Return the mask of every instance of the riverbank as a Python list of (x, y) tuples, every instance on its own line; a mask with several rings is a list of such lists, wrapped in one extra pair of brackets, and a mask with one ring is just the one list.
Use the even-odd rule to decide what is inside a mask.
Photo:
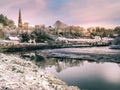
[(85, 48), (71, 48), (55, 49), (43, 50), (42, 53), (43, 53), (49, 58), (61, 58), (72, 59), (85, 60), (99, 62), (111, 62), (120, 63), (120, 50), (109, 49), (109, 47), (89, 47)]
[(0, 53), (0, 60), (1, 58), (0, 63), (0, 90), (80, 90), (80, 89), (74, 86), (68, 86), (68, 85), (51, 74), (42, 70), (36, 66), (36, 65), (29, 61), (24, 60), (14, 56), (15, 55), (8, 55), (10, 56)]
[(58, 42), (60, 43), (56, 42), (58, 43), (54, 42), (51, 42), (53, 43), (35, 43), (37, 44), (31, 43), (20, 43), (16, 45), (12, 44), (13, 45), (9, 44), (11, 45), (0, 45), (0, 51), (3, 52), (13, 52), (28, 51), (36, 50), (51, 49), (66, 48), (76, 48), (91, 47), (96, 47), (97, 46), (98, 47), (109, 46), (109, 44), (69, 44)]

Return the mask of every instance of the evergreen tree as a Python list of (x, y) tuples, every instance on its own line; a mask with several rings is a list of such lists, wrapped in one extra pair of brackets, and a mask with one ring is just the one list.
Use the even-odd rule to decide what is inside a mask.
[(9, 25), (8, 24), (8, 20), (7, 17), (6, 17), (2, 14), (0, 14), (0, 23), (1, 23), (5, 26)]
[(10, 26), (10, 27), (14, 26), (14, 21), (9, 19), (5, 16), (2, 14), (0, 14), (0, 23), (2, 23), (4, 27), (5, 26)]

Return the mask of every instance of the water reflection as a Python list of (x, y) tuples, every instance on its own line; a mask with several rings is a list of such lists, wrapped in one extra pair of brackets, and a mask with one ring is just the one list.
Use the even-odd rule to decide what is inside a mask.
[[(41, 68), (52, 73), (58, 77), (60, 79), (64, 81), (68, 84), (70, 85), (74, 85), (79, 87), (84, 90), (120, 90), (120, 64), (115, 63), (111, 62), (94, 62), (96, 61), (89, 62), (89, 60), (85, 60), (69, 59), (65, 58), (67, 59), (61, 57), (57, 58), (46, 58), (45, 55), (34, 53), (28, 53), (26, 54), (21, 54), (21, 57), (24, 58), (31, 60), (37, 65)], [(114, 60), (114, 57), (111, 59)]]
[(26, 54), (21, 54), (20, 56), (25, 59), (28, 59), (33, 60), (34, 63), (42, 69), (45, 69), (49, 67), (52, 68), (50, 67), (55, 67), (55, 69), (57, 72), (61, 72), (61, 71), (70, 67), (74, 67), (78, 66), (78, 67), (83, 64), (83, 61), (72, 59), (57, 58), (47, 58), (40, 55), (36, 55), (35, 53), (28, 53)]

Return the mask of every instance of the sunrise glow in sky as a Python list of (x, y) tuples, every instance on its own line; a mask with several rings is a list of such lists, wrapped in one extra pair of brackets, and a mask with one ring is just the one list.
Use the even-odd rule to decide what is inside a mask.
[(28, 22), (33, 25), (36, 24), (38, 24), (53, 25), (56, 20), (59, 20), (69, 25), (73, 25), (90, 26), (95, 26), (97, 25), (102, 26), (100, 25), (107, 26), (111, 26), (120, 25), (120, 0), (0, 0), (0, 13), (4, 14), (5, 15), (9, 18), (15, 21), (16, 25), (17, 23), (18, 17), (18, 13), (19, 7), (22, 11), (22, 14), (23, 22)]

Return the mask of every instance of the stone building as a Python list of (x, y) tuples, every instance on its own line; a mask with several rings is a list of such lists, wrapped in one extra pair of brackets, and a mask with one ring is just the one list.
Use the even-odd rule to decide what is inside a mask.
[(23, 29), (25, 30), (29, 30), (29, 23), (25, 22), (23, 25)]

